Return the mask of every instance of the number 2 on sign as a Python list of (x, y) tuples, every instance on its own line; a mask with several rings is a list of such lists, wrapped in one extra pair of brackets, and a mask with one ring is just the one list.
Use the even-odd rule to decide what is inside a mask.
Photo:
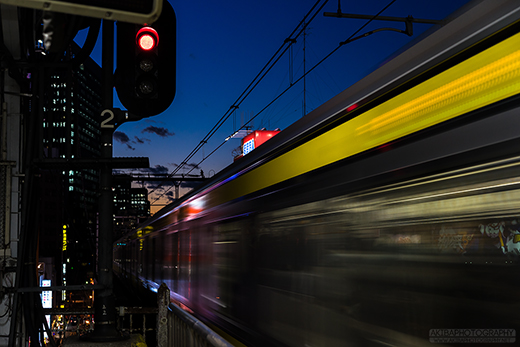
[(107, 115), (108, 113), (108, 118), (102, 121), (101, 124), (101, 128), (114, 128), (114, 126), (113, 124), (109, 124), (109, 122), (113, 120), (114, 116), (114, 115), (113, 111), (109, 109), (106, 109), (101, 112), (101, 116), (104, 117), (106, 113)]

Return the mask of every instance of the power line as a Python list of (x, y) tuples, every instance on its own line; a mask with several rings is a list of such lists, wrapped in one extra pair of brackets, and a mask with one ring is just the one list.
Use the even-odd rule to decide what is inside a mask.
[[(208, 133), (180, 164), (174, 169), (170, 175), (176, 174), (181, 168), (185, 166), (188, 162), (216, 132), (225, 122), (258, 85), (267, 74), (281, 58), (289, 48), (296, 40), (310, 23), (324, 7), (328, 0), (325, 0), (322, 5), (318, 8), (319, 3), (323, 0), (318, 0), (300, 22), (270, 59), (236, 100)], [(162, 182), (148, 193), (151, 194), (161, 187), (164, 182)], [(162, 197), (164, 193), (151, 203), (152, 204)]]
[[(355, 35), (361, 31), (365, 27), (383, 12), (397, 0), (392, 0), (391, 2), (375, 15), (355, 32), (346, 40), (340, 43), (339, 46), (332, 51), (326, 56), (316, 64), (308, 71), (283, 91), (277, 96), (261, 110), (255, 115), (245, 124), (240, 128), (238, 130), (244, 129), (251, 122), (268, 108), (288, 91), (295, 85), (302, 80), (305, 76), (311, 72), (321, 64), (333, 54), (340, 48), (347, 43), (352, 42)], [(224, 141), (214, 150), (209, 154), (204, 159), (195, 165), (198, 166), (224, 145), (227, 141)], [(188, 173), (192, 171), (190, 170)]]
[[(241, 95), (236, 101), (199, 144), (188, 156), (169, 176), (173, 175), (193, 157), (200, 149), (203, 144), (207, 142), (231, 115), (233, 110), (235, 110), (245, 99), (278, 61), (288, 49), (293, 42), (292, 39), (286, 39), (283, 44)], [(378, 17), (397, 0), (392, 0), (382, 9), (352, 34), (344, 41), (339, 43), (339, 45), (300, 77), (277, 96), (241, 127), (237, 130), (242, 130), (287, 92), (294, 86), (303, 79), (343, 46), (360, 38), (368, 36), (381, 30), (374, 30), (359, 36), (355, 36), (363, 29)], [(303, 23), (303, 28), (298, 32), (297, 37), (302, 33), (327, 2), (326, 0), (318, 10), (307, 23), (306, 19), (315, 8), (321, 0), (318, 0), (312, 8), (291, 34), (294, 34)], [(224, 145), (227, 141), (224, 141), (191, 169), (188, 174), (196, 167), (197, 167)], [(268, 66), (287, 43), (290, 45), (284, 49), (281, 55), (276, 58), (272, 66)], [(151, 204), (152, 205), (171, 189), (170, 188), (157, 197)], [(149, 193), (149, 195), (163, 185), (163, 181)], [(264, 70), (266, 70), (262, 77), (261, 75)], [(259, 77), (259, 81), (255, 82)]]
[(364, 28), (396, 1), (397, 0), (393, 0), (381, 10), (351, 35), (346, 40), (342, 42), (333, 50), (306, 72), (292, 84), (290, 85), (276, 97), (254, 116), (250, 120), (250, 121), (243, 125), (239, 130), (244, 128), (252, 121), (269, 107), (295, 85), (303, 79), (320, 65), (343, 46), (360, 38), (365, 37), (379, 31), (377, 29), (369, 32), (366, 34), (358, 36), (355, 36)]

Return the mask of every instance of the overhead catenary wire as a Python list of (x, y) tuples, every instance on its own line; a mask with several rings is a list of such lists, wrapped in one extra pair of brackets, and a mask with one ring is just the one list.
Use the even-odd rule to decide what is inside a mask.
[[(310, 69), (300, 76), (293, 84), (289, 86), (277, 96), (246, 123), (238, 130), (240, 130), (244, 128), (257, 117), (281, 97), (295, 85), (302, 80), (303, 80), (306, 75), (310, 73), (314, 70), (332, 55), (336, 52), (343, 46), (348, 43), (352, 42), (361, 37), (356, 35), (369, 24), (390, 6), (397, 0), (393, 0), (381, 10), (351, 35), (344, 41), (340, 42), (340, 44), (333, 50), (317, 63)], [(368, 33), (360, 36), (365, 37), (376, 31), (375, 30)]]
[[(276, 64), (290, 47), (302, 33), (308, 25), (317, 15), (321, 11), (328, 1), (329, 0), (317, 0), (316, 2), (287, 38), (255, 77), (246, 88), (207, 134), (187, 156), (168, 176), (167, 178), (149, 192), (150, 195), (159, 188), (170, 178), (183, 168), (189, 161), (229, 118), (233, 113), (258, 85), (268, 73)], [(157, 199), (153, 201), (152, 204), (159, 199), (162, 195)]]
[[(237, 130), (245, 129), (257, 117), (261, 114), (275, 102), (302, 80), (342, 47), (349, 43), (370, 35), (381, 30), (373, 30), (361, 35), (357, 35), (362, 30), (379, 16), (397, 0), (391, 0), (387, 5), (359, 28), (344, 41), (340, 42), (338, 46), (291, 84), (270, 102), (248, 121)], [(204, 141), (207, 141), (229, 117), (232, 114), (228, 111), (219, 121), (199, 144), (190, 154), (168, 177), (169, 178), (179, 171), (182, 166), (186, 165), (188, 161), (197, 153)], [(299, 32), (297, 37), (300, 35), (315, 17), (318, 12), (316, 12), (309, 22), (305, 22), (307, 17), (321, 0), (318, 1), (300, 23), (293, 33), (304, 23), (303, 27)], [(197, 167), (224, 145), (227, 141), (224, 141), (212, 151), (192, 168), (187, 174)], [(252, 90), (245, 90), (237, 100), (243, 101)], [(171, 187), (156, 198), (151, 204), (152, 205), (173, 188)], [(148, 193), (150, 194), (161, 187), (165, 180)], [(236, 103), (231, 106), (230, 111), (237, 109)], [(247, 88), (251, 86), (261, 73), (259, 73)], [(281, 50), (288, 41), (287, 39), (275, 55)], [(317, 10), (320, 12), (327, 1)], [(272, 57), (269, 62), (262, 70), (263, 72), (266, 67), (273, 59)], [(260, 82), (261, 78), (259, 79), (252, 89)], [(281, 56), (275, 60), (275, 64), (280, 58)], [(273, 67), (271, 65), (266, 73)], [(289, 45), (282, 54), (289, 48)], [(240, 98), (245, 95), (243, 99)]]

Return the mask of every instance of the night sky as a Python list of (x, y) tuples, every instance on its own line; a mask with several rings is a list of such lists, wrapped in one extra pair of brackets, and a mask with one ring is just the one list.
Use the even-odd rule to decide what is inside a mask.
[[(414, 24), (412, 37), (393, 31), (382, 31), (343, 46), (312, 71), (303, 81), (295, 82), (365, 24), (367, 20), (324, 17), (323, 12), (337, 12), (339, 5), (344, 13), (374, 15), (391, 4), (381, 15), (441, 20), (468, 2), (467, 0), (439, 0), (433, 1), (399, 0), (329, 1), (309, 24), (305, 35), (300, 35), (253, 91), (244, 99), (239, 97), (283, 44), (298, 25), (315, 4), (316, 0), (209, 1), (172, 1), (177, 19), (177, 63), (176, 98), (168, 110), (159, 115), (120, 126), (114, 134), (114, 157), (149, 157), (151, 169), (133, 172), (147, 172), (170, 173), (178, 167), (239, 99), (239, 106), (222, 126), (178, 173), (200, 174), (201, 168), (206, 176), (211, 176), (233, 162), (232, 150), (240, 146), (240, 139), (230, 139), (212, 155), (206, 158), (243, 124), (253, 118), (252, 128), (283, 129), (303, 116), (304, 110), (308, 113), (371, 72), (391, 57), (394, 53), (432, 27), (430, 24)], [(153, 203), (160, 193), (165, 195), (152, 206), (153, 213), (173, 197), (173, 189), (166, 193), (167, 185), (163, 185), (149, 197)], [(378, 28), (390, 28), (405, 29), (405, 23), (374, 21), (360, 31), (359, 35)], [(101, 62), (100, 39), (91, 57), (97, 62)], [(262, 110), (292, 84), (292, 88), (265, 110)], [(81, 44), (86, 31), (78, 33), (76, 41)], [(115, 95), (115, 106), (123, 109)], [(158, 183), (150, 183), (151, 188)], [(325, 2), (320, 0), (318, 7)]]

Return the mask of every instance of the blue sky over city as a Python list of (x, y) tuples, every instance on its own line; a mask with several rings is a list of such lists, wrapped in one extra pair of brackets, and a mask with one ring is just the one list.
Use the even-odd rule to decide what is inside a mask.
[[(386, 61), (394, 53), (433, 26), (428, 24), (414, 24), (412, 37), (393, 31), (382, 31), (336, 48), (364, 25), (367, 20), (325, 17), (323, 12), (337, 12), (374, 15), (386, 8), (381, 15), (441, 20), (468, 2), (467, 0), (444, 0), (430, 1), (402, 0), (328, 1), (314, 18), (309, 18), (308, 28), (296, 40), (246, 98), (239, 98), (261, 70), (283, 45), (307, 14), (317, 2), (313, 0), (213, 1), (170, 1), (176, 13), (177, 25), (177, 60), (176, 97), (171, 106), (161, 114), (135, 122), (129, 122), (119, 127), (114, 137), (114, 157), (149, 157), (152, 172), (167, 173), (174, 171), (201, 142), (223, 116), (230, 116), (178, 173), (200, 174), (201, 168), (208, 177), (233, 163), (233, 150), (241, 145), (238, 139), (224, 140), (253, 117), (252, 128), (283, 129), (328, 100), (371, 72)], [(173, 193), (167, 184), (154, 191), (150, 199), (154, 204), (153, 212), (173, 198)], [(373, 21), (361, 30), (357, 35), (379, 28), (405, 29), (405, 24), (398, 22)], [(335, 50), (337, 50), (305, 77), (305, 83), (301, 76)], [(92, 55), (93, 60), (101, 61), (100, 41)], [(239, 107), (228, 113), (239, 99)], [(114, 106), (122, 108), (116, 97)], [(162, 194), (162, 199), (155, 201)]]

